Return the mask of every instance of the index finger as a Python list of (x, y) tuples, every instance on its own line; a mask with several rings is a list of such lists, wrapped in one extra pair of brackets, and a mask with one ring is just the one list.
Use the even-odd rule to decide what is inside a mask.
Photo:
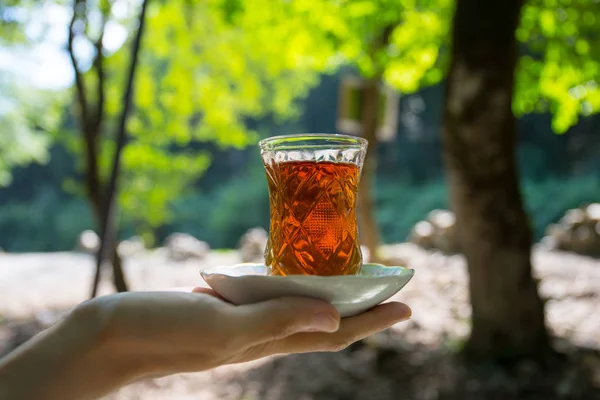
[(283, 339), (264, 344), (262, 349), (258, 349), (257, 353), (262, 353), (259, 357), (277, 354), (314, 352), (325, 351), (329, 352), (342, 350), (357, 341), (390, 327), (396, 323), (409, 319), (412, 313), (410, 308), (405, 304), (397, 302), (391, 302), (379, 305), (368, 311), (357, 316), (343, 319), (338, 330), (332, 333), (298, 333)]
[(205, 294), (213, 297), (223, 301), (227, 303), (231, 303), (229, 301), (212, 289), (210, 288), (200, 287), (196, 287), (192, 289), (192, 293), (194, 293)]

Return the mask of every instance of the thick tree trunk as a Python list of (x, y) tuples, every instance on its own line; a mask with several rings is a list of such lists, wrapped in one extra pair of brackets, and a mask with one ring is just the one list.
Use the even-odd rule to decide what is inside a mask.
[(365, 158), (363, 168), (359, 189), (358, 199), (360, 231), (361, 241), (366, 247), (370, 254), (370, 261), (375, 263), (380, 262), (377, 252), (378, 247), (380, 243), (379, 231), (375, 215), (375, 209), (373, 191), (373, 179), (376, 170), (377, 130), (378, 90), (379, 79), (367, 80), (364, 90), (364, 97), (362, 114), (363, 124), (363, 137), (369, 141), (369, 148)]
[(457, 227), (468, 265), (470, 278), (470, 297), (472, 305), (472, 330), (466, 349), (467, 354), (475, 358), (491, 361), (513, 361), (523, 357), (544, 358), (551, 353), (544, 317), (543, 303), (539, 297), (530, 262), (531, 234), (521, 197), (515, 158), (516, 126), (511, 107), (516, 56), (515, 30), (518, 24), (522, 0), (458, 0), (454, 20), (452, 59), (447, 86), (443, 133), (445, 160), (449, 179), (451, 204), (457, 216)]

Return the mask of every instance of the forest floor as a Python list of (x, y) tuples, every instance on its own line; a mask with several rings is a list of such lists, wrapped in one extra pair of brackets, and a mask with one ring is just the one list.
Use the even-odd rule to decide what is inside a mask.
[[(387, 256), (405, 260), (407, 265), (416, 270), (415, 278), (392, 299), (406, 302), (413, 310), (412, 318), (341, 352), (272, 357), (251, 363), (222, 367), (209, 372), (179, 375), (135, 383), (105, 398), (109, 400), (139, 399), (208, 400), (442, 400), (567, 399), (600, 400), (600, 260), (565, 253), (536, 249), (533, 258), (536, 276), (541, 279), (540, 292), (546, 300), (547, 321), (555, 340), (555, 347), (567, 356), (563, 364), (544, 370), (528, 360), (509, 370), (495, 366), (467, 365), (457, 354), (469, 330), (469, 314), (466, 267), (463, 258), (424, 251), (410, 244), (386, 245)], [(92, 277), (93, 261), (89, 256), (72, 253), (0, 254), (0, 356), (18, 345), (55, 320), (60, 314), (87, 298)], [(237, 252), (213, 252), (202, 262), (170, 262), (161, 249), (126, 259), (126, 272), (133, 291), (204, 286), (198, 272), (200, 268), (215, 265), (229, 265), (240, 261)], [(109, 277), (104, 277), (100, 293), (110, 293)]]

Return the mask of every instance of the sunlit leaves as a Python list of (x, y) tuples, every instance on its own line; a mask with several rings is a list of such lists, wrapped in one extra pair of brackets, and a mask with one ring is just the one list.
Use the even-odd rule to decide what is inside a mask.
[(15, 79), (6, 71), (0, 71), (4, 79), (0, 79), (0, 86), (2, 90), (2, 96), (0, 96), (0, 187), (10, 184), (11, 180), (11, 169), (18, 166), (25, 166), (33, 162), (44, 163), (49, 159), (48, 149), (51, 142), (51, 135), (57, 127), (60, 120), (60, 107), (62, 103), (63, 97), (53, 92), (47, 92), (16, 83)]
[(193, 183), (197, 176), (201, 175), (208, 168), (210, 160), (209, 155), (204, 153), (194, 154), (168, 151), (146, 144), (137, 142), (129, 145), (125, 148), (123, 156), (123, 164), (128, 167), (124, 170), (120, 194), (121, 203), (125, 211), (124, 218), (136, 222), (144, 221), (143, 226), (156, 227), (164, 223), (170, 216), (170, 203), (175, 195), (183, 195)]
[(600, 92), (597, 87), (600, 74), (600, 40), (598, 36), (597, 17), (600, 13), (600, 3), (592, 0), (561, 1), (553, 0), (530, 0), (524, 7), (520, 26), (517, 32), (517, 39), (525, 44), (526, 55), (520, 60), (516, 83), (513, 107), (517, 114), (551, 111), (553, 115), (552, 127), (555, 132), (562, 133), (577, 122), (580, 115), (586, 116), (600, 111)]
[[(351, 66), (363, 77), (381, 76), (394, 87), (405, 92), (412, 92), (422, 86), (439, 82), (443, 75), (446, 55), (439, 50), (448, 44), (448, 35), (454, 2), (450, 0), (402, 0), (322, 0), (318, 1), (296, 0), (291, 2), (265, 2), (264, 6), (252, 4), (260, 11), (255, 14), (255, 29), (266, 30), (272, 39), (267, 42), (277, 44), (280, 52), (287, 52), (296, 67), (300, 60), (308, 60), (308, 64), (322, 71), (332, 71), (344, 66)], [(288, 28), (295, 36), (282, 43), (273, 42)], [(273, 19), (269, 21), (262, 16), (263, 12), (272, 13)]]
[[(133, 135), (147, 137), (152, 136), (160, 142), (159, 136), (170, 138), (182, 145), (192, 140), (213, 140), (223, 145), (240, 147), (250, 143), (254, 136), (245, 129), (245, 118), (258, 117), (270, 112), (282, 116), (293, 115), (295, 101), (316, 81), (317, 71), (307, 56), (311, 38), (304, 29), (292, 30), (293, 26), (283, 26), (280, 20), (279, 33), (260, 28), (272, 15), (255, 11), (256, 4), (247, 10), (237, 11), (236, 26), (228, 23), (218, 1), (205, 2), (173, 1), (165, 4), (154, 4), (149, 11), (147, 44), (142, 51), (142, 67), (135, 98), (136, 109), (139, 117), (128, 126)], [(113, 68), (118, 70), (125, 61), (115, 58)]]
[[(295, 14), (291, 10), (294, 6), (275, 7), (267, 0), (251, 3), (214, 0), (210, 1), (175, 0), (170, 2), (152, 2), (149, 7), (134, 100), (135, 110), (127, 124), (131, 139), (124, 152), (121, 202), (124, 217), (133, 219), (141, 229), (157, 226), (170, 218), (169, 203), (191, 186), (208, 166), (210, 159), (206, 153), (184, 153), (174, 150), (195, 141), (212, 141), (223, 147), (231, 146), (240, 148), (254, 142), (259, 136), (246, 128), (246, 120), (272, 114), (277, 118), (288, 118), (297, 114), (296, 101), (318, 82), (319, 73), (327, 68), (328, 58), (334, 49), (321, 46), (320, 36), (312, 33), (304, 27), (311, 9)], [(128, 48), (124, 47), (107, 59), (108, 72), (107, 109), (113, 120), (120, 112), (124, 72), (129, 62)], [(101, 168), (105, 176), (114, 148), (111, 141), (102, 144)]]
[[(449, 0), (170, 0), (150, 3), (147, 24), (136, 82), (133, 111), (127, 125), (131, 137), (124, 154), (121, 199), (124, 218), (130, 218), (143, 227), (154, 227), (168, 220), (170, 202), (193, 184), (209, 165), (208, 154), (184, 153), (178, 150), (196, 141), (212, 141), (221, 146), (243, 147), (255, 142), (258, 134), (245, 127), (248, 119), (269, 116), (279, 119), (294, 117), (299, 113), (298, 102), (318, 81), (320, 75), (349, 67), (365, 77), (381, 76), (388, 84), (405, 93), (440, 82), (445, 75), (450, 43), (450, 26), (455, 1)], [(515, 86), (514, 109), (517, 114), (549, 111), (553, 113), (553, 130), (563, 132), (576, 123), (580, 115), (588, 115), (599, 111), (600, 47), (598, 29), (600, 3), (592, 0), (528, 0), (525, 5), (517, 34), (521, 55)], [(116, 118), (121, 111), (131, 35), (134, 31), (138, 2), (90, 0), (90, 16), (98, 14), (97, 5), (112, 5), (109, 23), (129, 33), (127, 44), (114, 52), (107, 52), (106, 118), (100, 158), (102, 177), (106, 178), (114, 150), (112, 135)], [(44, 160), (42, 137), (23, 122), (31, 116), (6, 112), (0, 116), (3, 128), (9, 127), (13, 136), (0, 135), (0, 185), (8, 168), (30, 159)], [(15, 20), (13, 12), (0, 15), (0, 41), (24, 40), (24, 21)], [(71, 150), (83, 155), (81, 142), (71, 132), (60, 136)], [(10, 5), (33, 11), (35, 2), (11, 0)], [(98, 98), (92, 74), (87, 73), (90, 99)], [(93, 41), (97, 32), (90, 28), (88, 33)], [(47, 111), (33, 108), (41, 117)], [(17, 146), (25, 152), (13, 151)]]
[(447, 43), (452, 11), (450, 2), (439, 2), (437, 10), (425, 11), (410, 10), (403, 14), (403, 23), (394, 30), (390, 47), (391, 57), (390, 63), (385, 73), (386, 80), (393, 86), (404, 92), (414, 92), (422, 86), (439, 82), (444, 74), (444, 65), (442, 57), (448, 55), (441, 54), (441, 50)]

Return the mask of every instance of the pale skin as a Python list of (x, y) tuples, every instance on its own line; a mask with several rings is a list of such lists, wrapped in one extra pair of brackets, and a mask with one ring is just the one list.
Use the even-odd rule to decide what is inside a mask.
[(165, 376), (177, 373), (203, 371), (223, 365), (245, 362), (276, 354), (283, 354), (342, 350), (352, 343), (409, 318), (411, 314), (410, 308), (404, 304), (393, 302), (380, 305), (358, 316), (342, 319), (333, 306), (326, 302), (305, 298), (283, 298), (245, 306), (235, 306), (225, 301), (210, 289), (196, 288), (192, 293), (176, 292), (143, 292), (118, 294), (101, 297), (82, 304), (64, 319), (0, 360), (0, 398), (17, 400), (42, 399), (80, 400), (96, 399), (125, 385), (145, 378)]

